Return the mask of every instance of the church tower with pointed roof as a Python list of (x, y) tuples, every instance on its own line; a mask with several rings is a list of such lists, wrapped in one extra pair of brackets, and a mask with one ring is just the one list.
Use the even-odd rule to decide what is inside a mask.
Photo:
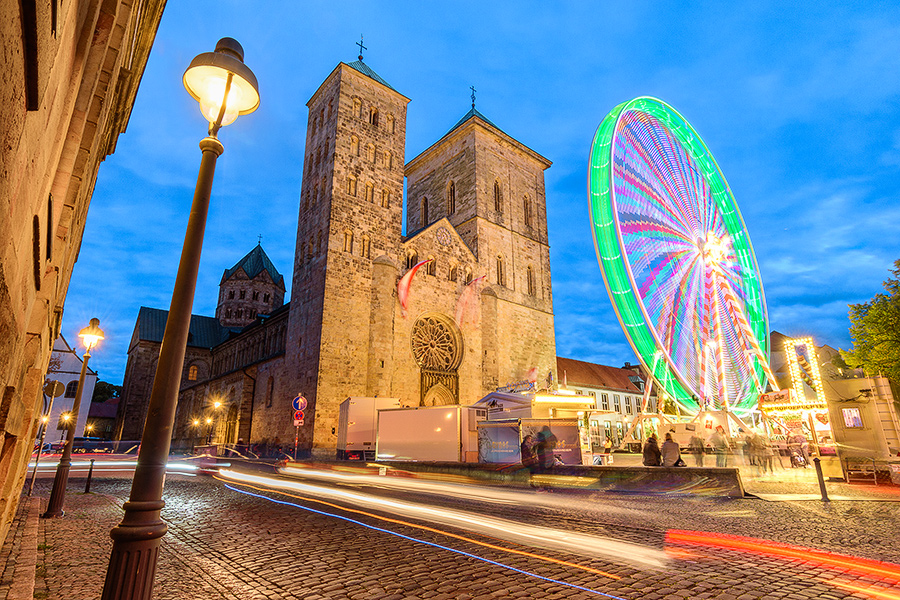
[(222, 326), (230, 328), (241, 328), (251, 323), (260, 315), (267, 315), (283, 305), (285, 292), (284, 278), (277, 270), (259, 243), (246, 255), (231, 268), (224, 271), (220, 286), (216, 317)]

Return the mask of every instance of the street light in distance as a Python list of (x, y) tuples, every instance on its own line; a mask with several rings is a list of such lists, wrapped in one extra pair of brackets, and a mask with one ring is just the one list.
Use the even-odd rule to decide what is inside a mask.
[(113, 546), (102, 596), (103, 600), (147, 600), (151, 598), (160, 543), (168, 528), (160, 516), (164, 503), (162, 495), (189, 330), (193, 302), (216, 162), (225, 148), (216, 136), (220, 128), (231, 123), (240, 115), (254, 112), (260, 104), (256, 76), (243, 62), (244, 52), (240, 44), (232, 38), (221, 38), (213, 52), (202, 53), (193, 60), (183, 76), (183, 82), (189, 94), (199, 102), (201, 112), (209, 123), (208, 136), (200, 142), (202, 157), (182, 252), (162, 342), (129, 500), (123, 506), (125, 513), (122, 522), (111, 531)]
[(99, 319), (92, 317), (88, 327), (83, 328), (79, 333), (86, 350), (84, 354), (72, 410), (68, 413), (63, 415), (63, 420), (66, 424), (66, 439), (62, 454), (59, 461), (47, 510), (41, 518), (55, 518), (64, 516), (63, 506), (65, 501), (66, 487), (71, 466), (71, 456), (82, 396), (84, 388), (84, 383), (88, 362), (91, 356), (91, 351), (99, 341), (104, 339), (104, 333), (99, 327)]

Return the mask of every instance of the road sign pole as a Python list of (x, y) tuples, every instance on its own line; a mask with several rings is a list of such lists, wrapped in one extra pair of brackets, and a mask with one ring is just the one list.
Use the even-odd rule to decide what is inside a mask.
[(39, 463), (42, 455), (45, 436), (49, 425), (49, 416), (51, 412), (54, 398), (50, 396), (49, 401), (49, 405), (46, 412), (48, 419), (48, 421), (42, 424), (39, 446), (39, 451), (35, 461), (28, 492), (29, 498), (32, 494)]
[(295, 429), (295, 440), (293, 457), (295, 462), (297, 460), (297, 456), (299, 437), (299, 424)]

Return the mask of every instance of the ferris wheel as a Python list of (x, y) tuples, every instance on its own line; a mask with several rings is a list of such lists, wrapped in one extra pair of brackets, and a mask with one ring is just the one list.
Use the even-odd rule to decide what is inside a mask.
[(768, 319), (763, 289), (751, 243), (731, 190), (708, 148), (693, 128), (677, 111), (656, 98), (640, 97), (616, 106), (601, 123), (592, 142), (589, 171), (589, 204), (595, 246), (604, 281), (626, 337), (652, 380), (683, 408), (693, 413), (705, 409), (729, 409), (743, 412), (755, 406), (768, 381), (775, 383), (768, 365)]

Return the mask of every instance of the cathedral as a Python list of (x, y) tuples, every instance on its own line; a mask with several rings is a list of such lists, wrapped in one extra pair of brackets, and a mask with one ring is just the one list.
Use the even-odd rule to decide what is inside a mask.
[[(308, 101), (309, 112), (290, 302), (284, 303), (285, 281), (259, 244), (222, 276), (215, 317), (193, 315), (182, 379), (172, 448), (188, 448), (207, 439), (220, 443), (294, 441), (291, 400), (301, 393), (308, 401), (299, 435), (300, 450), (319, 456), (334, 456), (339, 403), (351, 396), (398, 397), (405, 406), (470, 404), (500, 387), (520, 380), (552, 378), (556, 361), (544, 176), (551, 162), (504, 131), (473, 107), (437, 141), (407, 163), (405, 159), (407, 98), (360, 60), (337, 65)], [(117, 439), (140, 439), (168, 311), (141, 307), (130, 346), (117, 423)], [(421, 265), (410, 281), (408, 298), (398, 292), (398, 283), (415, 265)], [(403, 201), (406, 205), (406, 235), (402, 235)]]

